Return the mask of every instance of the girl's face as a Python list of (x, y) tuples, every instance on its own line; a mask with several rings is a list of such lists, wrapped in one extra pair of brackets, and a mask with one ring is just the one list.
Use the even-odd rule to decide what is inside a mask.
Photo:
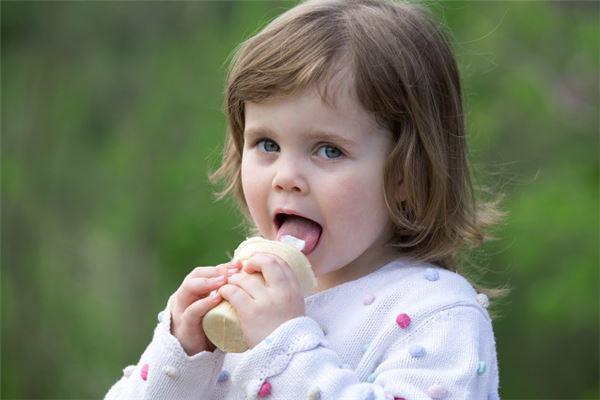
[(307, 256), (312, 265), (319, 284), (318, 291), (358, 278), (376, 269), (397, 256), (396, 251), (383, 245), (391, 236), (391, 222), (384, 200), (383, 172), (384, 164), (392, 145), (389, 133), (378, 126), (374, 118), (363, 109), (347, 83), (343, 83), (335, 98), (335, 106), (325, 105), (315, 89), (286, 97), (281, 97), (259, 103), (246, 102), (245, 108), (244, 146), (241, 167), (242, 184), (247, 205), (256, 227), (265, 238), (275, 240), (279, 229), (276, 214), (281, 212), (300, 215), (318, 223), (322, 229), (316, 246)]

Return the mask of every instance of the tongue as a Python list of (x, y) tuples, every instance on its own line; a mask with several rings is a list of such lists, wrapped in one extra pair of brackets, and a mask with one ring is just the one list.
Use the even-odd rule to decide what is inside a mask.
[(306, 219), (302, 217), (289, 215), (282, 224), (277, 233), (277, 240), (280, 240), (282, 236), (287, 235), (295, 237), (304, 241), (305, 245), (302, 251), (306, 256), (313, 251), (319, 239), (322, 230), (321, 226), (313, 221)]

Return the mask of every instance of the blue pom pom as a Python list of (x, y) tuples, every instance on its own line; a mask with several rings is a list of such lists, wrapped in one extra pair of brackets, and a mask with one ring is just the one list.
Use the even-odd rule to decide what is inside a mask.
[(499, 396), (496, 393), (492, 392), (488, 394), (488, 400), (500, 400)]
[(485, 373), (486, 369), (486, 365), (485, 361), (481, 361), (478, 363), (477, 374), (477, 375), (481, 375)]
[(432, 268), (427, 268), (427, 269), (424, 274), (424, 276), (427, 280), (432, 281), (437, 281), (439, 278), (439, 272), (436, 270)]
[(412, 357), (419, 358), (423, 357), (426, 353), (425, 348), (422, 346), (413, 344), (413, 345), (410, 346), (409, 351)]
[(217, 380), (218, 382), (222, 382), (228, 380), (230, 376), (229, 372), (225, 370), (222, 370), (219, 375)]

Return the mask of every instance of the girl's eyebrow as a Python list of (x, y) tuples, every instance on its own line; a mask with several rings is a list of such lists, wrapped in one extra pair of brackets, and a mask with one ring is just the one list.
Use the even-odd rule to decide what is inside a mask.
[[(303, 132), (302, 137), (305, 140), (319, 140), (338, 143), (344, 146), (351, 147), (358, 146), (357, 142), (336, 133), (318, 129), (316, 130), (311, 130)], [(259, 137), (264, 135), (272, 137), (277, 137), (277, 135), (270, 129), (266, 127), (247, 128), (244, 132), (244, 136), (247, 138)]]

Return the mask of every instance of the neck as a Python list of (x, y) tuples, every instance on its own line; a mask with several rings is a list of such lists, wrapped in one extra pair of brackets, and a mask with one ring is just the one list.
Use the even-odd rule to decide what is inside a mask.
[(395, 248), (382, 244), (379, 246), (372, 246), (357, 258), (347, 265), (317, 278), (318, 284), (315, 292), (317, 293), (339, 285), (343, 283), (358, 279), (371, 273), (377, 270), (381, 267), (401, 256), (401, 252)]

